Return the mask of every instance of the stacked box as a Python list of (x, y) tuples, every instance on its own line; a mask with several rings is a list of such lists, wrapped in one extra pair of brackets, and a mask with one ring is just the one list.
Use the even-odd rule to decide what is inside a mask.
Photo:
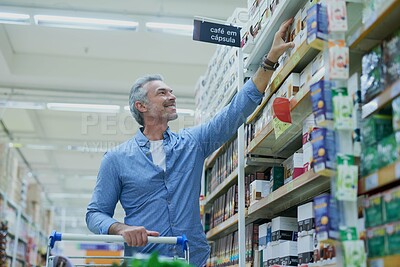
[(384, 83), (383, 72), (382, 65), (383, 67), (382, 53), (382, 49), (380, 45), (378, 45), (370, 52), (364, 55), (362, 59), (362, 67), (361, 86), (361, 90), (363, 102), (365, 103), (369, 102), (372, 98), (381, 92), (384, 88)]
[(390, 255), (400, 254), (400, 222), (394, 222), (396, 223), (387, 224), (386, 227), (385, 241), (387, 249), (387, 254)]
[(373, 228), (367, 229), (367, 240), (368, 256), (369, 258), (378, 257), (384, 256), (386, 254), (385, 237), (386, 230), (385, 226), (379, 226)]
[(315, 121), (318, 126), (325, 127), (333, 123), (333, 111), (332, 92), (329, 82), (322, 80), (311, 85), (310, 88), (311, 94), (312, 110), (315, 117)]
[(339, 222), (337, 204), (335, 198), (327, 194), (326, 194), (315, 197), (314, 196), (313, 205), (315, 217), (315, 227), (317, 235), (318, 241), (329, 242), (333, 240), (337, 240), (339, 236)]
[(383, 207), (383, 221), (387, 223), (387, 222), (391, 222), (400, 221), (400, 186), (399, 186), (382, 193), (383, 204), (382, 209)]
[(324, 45), (324, 41), (326, 41), (328, 36), (328, 20), (327, 15), (326, 6), (319, 3), (310, 7), (307, 12), (307, 42), (310, 46), (320, 50), (322, 50)]
[(279, 166), (275, 166), (271, 168), (270, 177), (270, 192), (272, 192), (274, 191), (283, 185), (284, 185), (284, 168)]
[(326, 176), (330, 176), (333, 174), (336, 167), (336, 161), (335, 140), (334, 131), (324, 128), (320, 128), (311, 133), (313, 153), (313, 166), (314, 172), (319, 173)]
[(313, 235), (307, 235), (303, 236), (299, 236), (297, 242), (298, 262), (299, 266), (300, 265), (306, 264), (314, 262), (314, 242)]
[(281, 242), (279, 245), (279, 253), (280, 251), (279, 258), (279, 264), (283, 266), (297, 266), (298, 264), (297, 242), (291, 241), (284, 241), (286, 242)]
[(365, 224), (366, 228), (371, 227), (377, 226), (383, 224), (383, 215), (382, 210), (383, 212), (382, 203), (382, 198), (381, 194), (377, 194), (364, 199), (364, 204)]
[(394, 162), (399, 158), (396, 139), (394, 134), (392, 134), (379, 141), (378, 144), (378, 152), (379, 164), (378, 168), (380, 168), (388, 165)]
[(269, 194), (270, 190), (270, 181), (262, 180), (255, 180), (251, 183), (250, 184), (250, 203), (251, 205), (254, 201), (259, 200), (265, 197)]
[(400, 30), (399, 30), (394, 33), (394, 35), (388, 40), (383, 42), (384, 61), (385, 71), (385, 78), (386, 84), (390, 85), (400, 79)]
[(365, 147), (370, 146), (375, 144), (383, 138), (389, 135), (393, 132), (392, 117), (387, 115), (374, 115), (363, 120), (362, 125), (362, 143)]
[(272, 219), (271, 227), (272, 237), (272, 242), (292, 241), (297, 241), (297, 218), (288, 217), (284, 217), (280, 216)]
[(315, 229), (314, 213), (313, 206), (313, 202), (308, 202), (308, 203), (301, 205), (297, 207), (298, 221), (298, 235), (301, 236), (309, 235), (313, 233)]

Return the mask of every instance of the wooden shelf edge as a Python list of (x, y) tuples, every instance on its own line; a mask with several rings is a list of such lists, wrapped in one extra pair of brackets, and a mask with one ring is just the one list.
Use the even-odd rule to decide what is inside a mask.
[(367, 176), (363, 177), (359, 180), (359, 184), (358, 193), (360, 194), (364, 194), (377, 189), (393, 182), (400, 179), (400, 160), (396, 161), (396, 162), (386, 166)]
[(394, 0), (393, 2), (384, 9), (376, 16), (376, 18), (371, 21), (369, 21), (367, 26), (366, 28), (363, 24), (359, 29), (357, 29), (351, 38), (348, 38), (348, 44), (351, 49), (355, 48), (362, 40), (366, 38), (371, 31), (384, 20), (384, 18), (394, 10), (400, 3), (398, 0)]
[[(306, 185), (312, 182), (316, 182), (317, 179), (321, 179), (321, 184), (329, 182), (330, 178), (317, 174), (312, 171), (308, 171), (287, 184), (284, 185), (268, 195), (268, 196), (260, 200), (249, 207), (248, 212), (248, 216), (251, 217), (259, 211), (266, 208), (273, 203), (291, 195), (294, 194), (295, 191), (300, 190)], [(291, 207), (286, 207), (289, 208)]]
[(400, 95), (400, 80), (398, 80), (388, 87), (382, 92), (380, 94), (364, 105), (362, 107), (362, 119), (366, 118), (377, 111), (383, 107), (395, 98)]
[(217, 196), (221, 195), (222, 191), (227, 188), (227, 186), (231, 184), (238, 176), (238, 169), (236, 168), (225, 180), (214, 189), (214, 191), (209, 194), (209, 195), (205, 197), (204, 204), (205, 206), (209, 206), (212, 202), (214, 202)]
[(232, 232), (236, 230), (237, 230), (238, 216), (238, 214), (236, 214), (229, 218), (225, 221), (219, 224), (207, 232), (206, 237), (208, 240), (212, 240), (217, 239), (218, 236), (231, 228), (231, 231), (228, 232)]
[(378, 258), (374, 258), (368, 259), (368, 266), (381, 267), (397, 267), (399, 263), (400, 259), (400, 255), (398, 254), (399, 255), (394, 255), (386, 256)]

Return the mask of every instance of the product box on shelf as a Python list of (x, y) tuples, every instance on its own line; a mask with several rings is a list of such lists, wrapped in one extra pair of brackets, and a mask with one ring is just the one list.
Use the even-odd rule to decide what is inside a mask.
[(386, 84), (390, 85), (400, 79), (400, 30), (397, 30), (389, 40), (383, 42), (384, 61), (385, 71), (385, 78)]
[(270, 190), (270, 181), (264, 180), (254, 180), (254, 181), (250, 183), (250, 205), (254, 203), (256, 201), (261, 199), (265, 197), (269, 194)]
[(386, 230), (386, 226), (382, 225), (377, 227), (367, 229), (367, 239), (368, 257), (371, 258), (383, 256), (386, 254), (385, 236)]
[(323, 49), (324, 43), (327, 39), (328, 31), (328, 20), (327, 15), (326, 6), (319, 3), (312, 6), (308, 9), (307, 14), (307, 42), (310, 46), (315, 48), (321, 50)]
[(345, 40), (329, 40), (328, 44), (329, 48), (328, 47), (329, 55), (329, 79), (348, 79), (349, 75), (349, 48), (345, 44)]
[(313, 152), (313, 150), (311, 142), (308, 142), (302, 145), (304, 146), (302, 147), (303, 151), (303, 164), (304, 172), (306, 172), (312, 170)]
[(314, 262), (314, 241), (312, 233), (311, 235), (299, 236), (297, 242), (298, 259), (298, 263), (299, 265), (306, 264)]
[(356, 201), (357, 197), (358, 187), (358, 167), (355, 163), (354, 156), (350, 155), (337, 155), (337, 163), (336, 182), (335, 180), (336, 188), (336, 199), (344, 201)]
[(392, 134), (379, 141), (378, 144), (378, 152), (379, 164), (379, 168), (386, 166), (396, 161), (399, 159), (398, 148), (397, 150), (398, 145), (394, 134)]
[(350, 96), (346, 87), (332, 87), (332, 97), (334, 116), (334, 125), (335, 129), (342, 130), (353, 130), (354, 127), (353, 122), (353, 104), (352, 97)]
[(283, 185), (284, 185), (284, 168), (279, 166), (274, 166), (271, 168), (270, 175), (270, 192), (272, 192), (274, 191)]
[(329, 0), (325, 3), (327, 4), (328, 24), (328, 28), (329, 32), (346, 32), (347, 30), (347, 12), (346, 1), (344, 0)]
[(271, 242), (271, 222), (267, 222), (269, 223), (266, 223), (259, 225), (259, 243), (258, 241), (260, 251), (266, 249), (268, 244)]
[(315, 218), (315, 224), (318, 241), (323, 242), (330, 242), (338, 239), (339, 235), (339, 217), (336, 199), (332, 196), (328, 194), (323, 194), (313, 198), (313, 203)]
[(333, 108), (332, 95), (332, 91), (330, 87), (330, 83), (328, 81), (320, 80), (310, 86), (311, 96), (312, 108), (315, 119), (315, 121), (318, 126), (325, 127), (333, 123)]
[(313, 234), (314, 246), (314, 255), (313, 255), (315, 266), (334, 264), (336, 263), (336, 251), (334, 245), (327, 243), (322, 242), (318, 240), (317, 235), (316, 233)]
[(397, 222), (388, 224), (385, 225), (386, 229), (386, 234), (385, 236), (387, 248), (387, 254), (390, 255), (400, 254), (400, 223), (398, 220)]
[(364, 202), (364, 206), (365, 224), (366, 228), (371, 227), (377, 226), (383, 224), (383, 216), (382, 199), (382, 195), (380, 194), (376, 194), (365, 198)]
[(299, 90), (304, 92), (309, 90), (306, 88), (310, 86), (309, 81), (311, 80), (312, 76), (312, 64), (310, 63), (300, 72), (299, 79)]
[(311, 134), (313, 153), (313, 160), (312, 165), (314, 172), (318, 173), (322, 175), (329, 176), (333, 175), (336, 167), (336, 157), (335, 140), (335, 136), (333, 131), (326, 128), (321, 128), (312, 132)]
[(392, 100), (392, 122), (393, 130), (396, 131), (400, 130), (400, 97), (397, 97)]
[(283, 266), (297, 266), (298, 264), (297, 242), (291, 241), (284, 241), (286, 242), (281, 242), (279, 245), (279, 249), (280, 255), (279, 253), (280, 260), (279, 264)]
[(280, 216), (280, 217), (273, 218), (271, 224), (272, 242), (293, 241), (297, 241), (297, 228), (298, 230), (297, 223), (297, 218), (287, 217)]
[(391, 222), (400, 221), (400, 186), (396, 187), (382, 193), (383, 203), (383, 208), (384, 212), (383, 213), (384, 217), (383, 219), (385, 223)]
[(299, 89), (299, 74), (297, 73), (291, 73), (283, 83), (278, 91), (281, 92), (276, 95), (279, 97), (284, 97), (290, 99), (296, 95), (298, 93)]
[(368, 102), (383, 90), (385, 85), (384, 80), (383, 70), (382, 50), (381, 45), (379, 45), (374, 48), (368, 53), (363, 56), (362, 61), (362, 75), (360, 79), (361, 81), (361, 88), (362, 98), (364, 103)]
[(360, 168), (362, 177), (363, 176), (365, 176), (378, 170), (379, 166), (379, 159), (378, 154), (377, 145), (371, 145), (367, 147), (364, 146), (362, 150), (361, 159), (361, 164)]
[(308, 202), (308, 203), (301, 205), (297, 207), (297, 211), (298, 217), (297, 216), (298, 224), (298, 235), (300, 236), (309, 235), (313, 233), (315, 229), (314, 213), (313, 206), (313, 202)]
[[(307, 143), (311, 142), (311, 133), (318, 128), (315, 122), (315, 118), (313, 113), (312, 113), (303, 121), (302, 134), (302, 144), (304, 145)], [(304, 152), (304, 147), (303, 149), (303, 154)]]
[(362, 139), (362, 145), (367, 146), (375, 144), (379, 141), (393, 132), (392, 121), (392, 116), (388, 115), (372, 115), (362, 121), (362, 127), (361, 131)]
[(364, 241), (360, 240), (345, 240), (347, 241), (342, 241), (343, 251), (344, 255), (343, 256), (344, 266), (351, 267), (366, 267), (366, 256), (364, 244)]

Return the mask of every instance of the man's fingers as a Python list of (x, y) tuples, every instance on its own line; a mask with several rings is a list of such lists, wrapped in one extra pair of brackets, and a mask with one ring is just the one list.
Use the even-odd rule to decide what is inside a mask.
[(147, 233), (148, 232), (145, 231), (141, 232), (141, 244), (140, 242), (139, 246), (144, 246), (146, 245), (148, 241)]
[(153, 231), (147, 231), (147, 235), (150, 236), (159, 236), (159, 232)]
[(282, 34), (286, 34), (287, 31), (289, 27), (292, 23), (293, 22), (293, 18), (291, 18), (287, 20), (281, 24), (279, 31), (282, 37)]

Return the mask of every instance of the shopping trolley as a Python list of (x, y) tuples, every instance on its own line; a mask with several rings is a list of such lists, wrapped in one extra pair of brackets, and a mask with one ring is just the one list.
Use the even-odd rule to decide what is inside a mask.
[[(80, 234), (62, 233), (54, 231), (49, 237), (47, 249), (46, 262), (46, 267), (53, 267), (57, 266), (55, 259), (60, 256), (50, 256), (51, 249), (52, 249), (57, 241), (90, 241), (110, 243), (124, 243), (124, 238), (119, 235), (94, 235)], [(148, 236), (148, 243), (169, 244), (179, 245), (183, 247), (182, 248), (184, 254), (184, 258), (183, 260), (189, 264), (189, 246), (188, 241), (185, 235), (181, 236), (173, 237), (158, 237)], [(101, 259), (124, 260), (128, 260), (137, 259), (141, 260), (146, 258), (146, 256), (142, 254), (138, 254), (131, 257), (109, 256), (68, 256), (64, 259)], [(77, 266), (112, 266), (108, 264), (84, 264), (82, 265), (74, 265)]]

